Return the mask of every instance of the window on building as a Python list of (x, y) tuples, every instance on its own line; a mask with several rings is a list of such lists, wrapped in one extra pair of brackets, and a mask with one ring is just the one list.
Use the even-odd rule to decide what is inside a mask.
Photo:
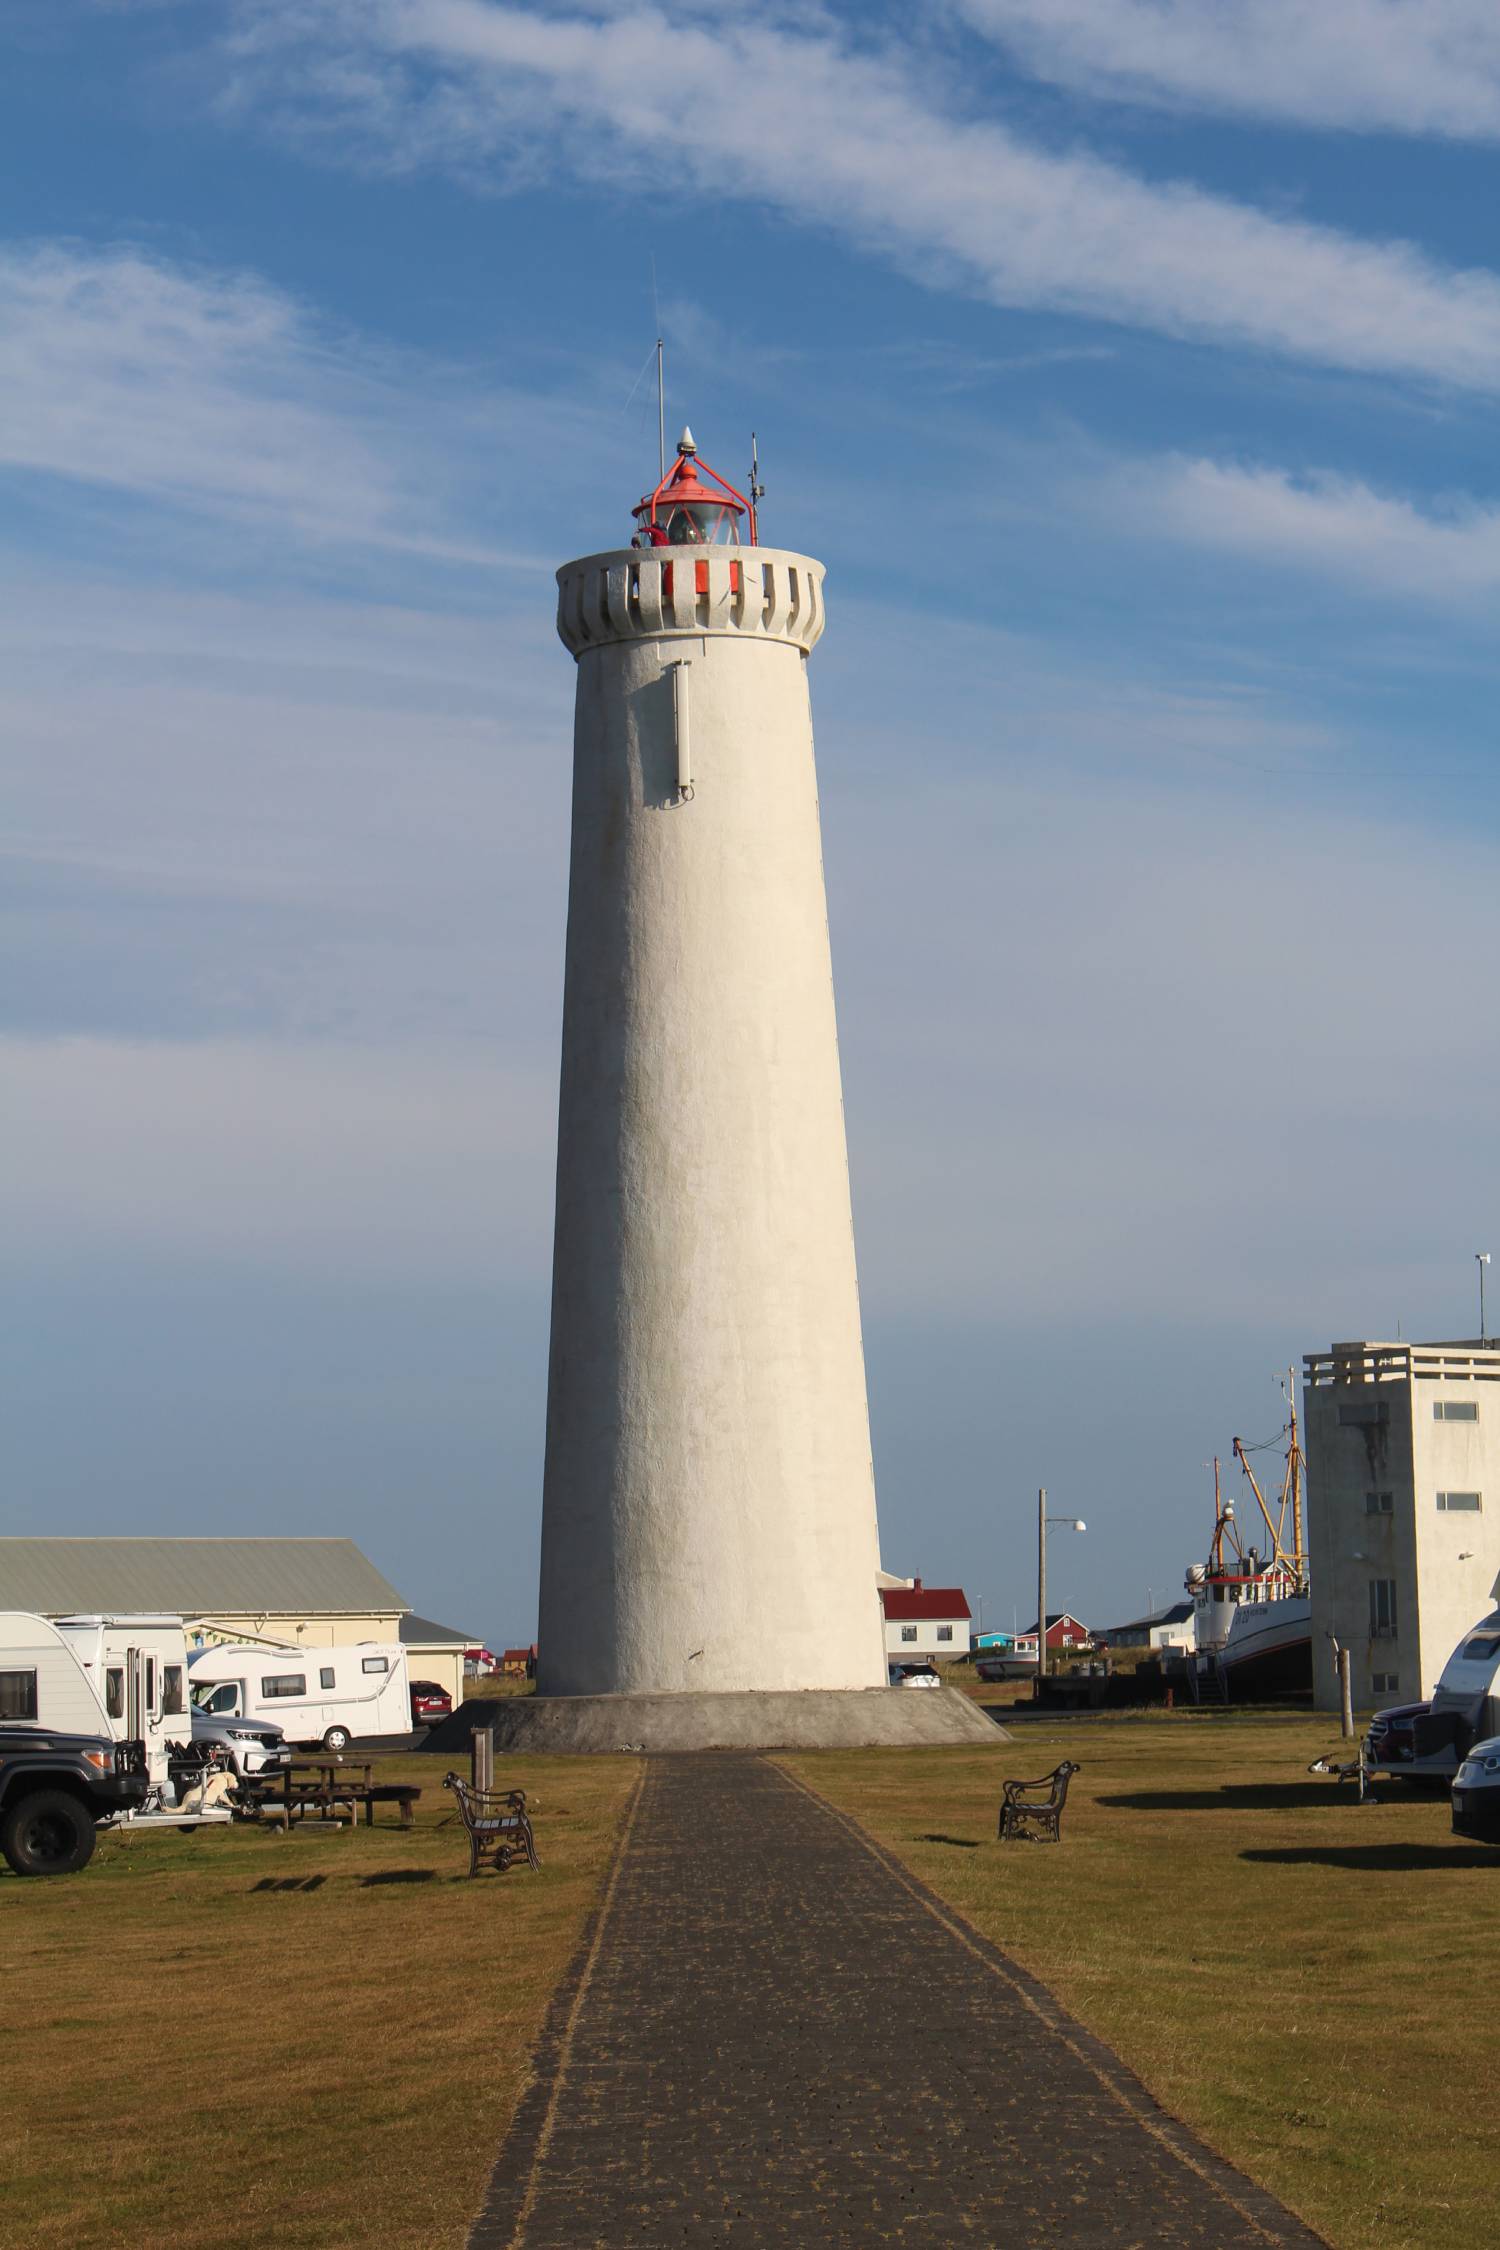
[(301, 1673), (295, 1674), (288, 1673), (263, 1677), (261, 1683), (262, 1697), (269, 1699), (279, 1697), (300, 1697), (306, 1694), (306, 1675)]
[(124, 1671), (122, 1667), (112, 1666), (106, 1668), (106, 1713), (112, 1719), (122, 1718), (124, 1714)]
[(1369, 1580), (1369, 1629), (1371, 1637), (1395, 1637), (1397, 1630), (1396, 1593), (1396, 1580), (1383, 1578)]
[(1365, 1496), (1365, 1511), (1368, 1516), (1389, 1515), (1393, 1513), (1393, 1494), (1389, 1491), (1383, 1492), (1367, 1492)]
[(157, 1707), (156, 1682), (157, 1676), (156, 1657), (147, 1655), (145, 1666), (145, 1698), (147, 1711), (155, 1711)]
[(335, 1672), (333, 1667), (320, 1667), (320, 1688), (324, 1690), (334, 1689), (335, 1684)]
[(176, 1665), (165, 1665), (162, 1672), (163, 1690), (162, 1710), (163, 1716), (181, 1715), (185, 1709), (183, 1667)]
[(1399, 1693), (1399, 1673), (1387, 1672), (1372, 1672), (1371, 1679), (1372, 1691), (1376, 1696)]
[(901, 1626), (901, 1642), (915, 1642), (917, 1638), (917, 1628), (913, 1623)]
[(936, 1638), (940, 1642), (952, 1642), (954, 1635), (954, 1630), (952, 1624), (940, 1624), (937, 1628)]
[(1390, 1417), (1389, 1400), (1342, 1402), (1338, 1408), (1338, 1421), (1340, 1426), (1351, 1427), (1363, 1427), (1388, 1423)]
[(37, 1673), (35, 1669), (0, 1671), (0, 1720), (35, 1721), (38, 1715), (37, 1694)]
[(382, 1674), (389, 1671), (389, 1660), (383, 1657), (365, 1657), (362, 1661), (362, 1671), (366, 1674)]
[(1475, 1513), (1482, 1512), (1482, 1495), (1477, 1492), (1439, 1492), (1436, 1497), (1439, 1512), (1456, 1512)]
[(1474, 1400), (1440, 1399), (1434, 1401), (1433, 1412), (1435, 1420), (1466, 1422), (1474, 1423), (1479, 1419), (1478, 1402)]

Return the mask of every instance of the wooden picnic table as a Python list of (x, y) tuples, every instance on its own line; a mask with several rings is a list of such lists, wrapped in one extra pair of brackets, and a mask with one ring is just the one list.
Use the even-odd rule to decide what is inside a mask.
[(375, 1803), (392, 1801), (398, 1805), (402, 1828), (414, 1826), (413, 1806), (421, 1791), (417, 1786), (376, 1784), (373, 1780), (374, 1766), (368, 1762), (351, 1764), (339, 1758), (320, 1760), (292, 1760), (281, 1771), (279, 1790), (273, 1778), (261, 1788), (260, 1803), (265, 1810), (278, 1809), (286, 1829), (294, 1821), (316, 1816), (332, 1820), (345, 1813), (351, 1828), (363, 1806), (365, 1825), (372, 1826)]

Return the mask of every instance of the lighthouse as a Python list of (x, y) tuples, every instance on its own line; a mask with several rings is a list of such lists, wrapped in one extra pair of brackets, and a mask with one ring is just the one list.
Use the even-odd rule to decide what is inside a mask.
[[(878, 1704), (929, 1705), (887, 1689), (875, 1500), (807, 669), (824, 628), (823, 565), (758, 543), (754, 503), (702, 461), (687, 431), (665, 476), (636, 506), (632, 544), (567, 562), (559, 571), (558, 633), (576, 661), (576, 705), (540, 1591), (538, 1704), (553, 1698), (783, 1698), (788, 1691), (872, 1691)], [(719, 1738), (678, 1726), (677, 1747)]]

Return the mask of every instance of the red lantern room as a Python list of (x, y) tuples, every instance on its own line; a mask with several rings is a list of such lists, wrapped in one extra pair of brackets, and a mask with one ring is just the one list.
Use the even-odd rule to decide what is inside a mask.
[(685, 428), (677, 446), (677, 458), (653, 492), (644, 497), (633, 512), (639, 525), (632, 542), (637, 548), (692, 546), (737, 546), (741, 543), (740, 518), (748, 518), (749, 544), (757, 544), (755, 506), (698, 457), (691, 431)]

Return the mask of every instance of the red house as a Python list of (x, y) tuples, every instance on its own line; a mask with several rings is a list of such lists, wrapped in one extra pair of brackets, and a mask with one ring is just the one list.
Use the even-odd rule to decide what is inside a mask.
[[(1093, 1647), (1093, 1637), (1086, 1626), (1069, 1613), (1048, 1613), (1047, 1626), (1047, 1646), (1049, 1653), (1086, 1649)], [(1034, 1621), (1018, 1639), (1023, 1642), (1029, 1642), (1034, 1653), (1036, 1643), (1037, 1627)]]

